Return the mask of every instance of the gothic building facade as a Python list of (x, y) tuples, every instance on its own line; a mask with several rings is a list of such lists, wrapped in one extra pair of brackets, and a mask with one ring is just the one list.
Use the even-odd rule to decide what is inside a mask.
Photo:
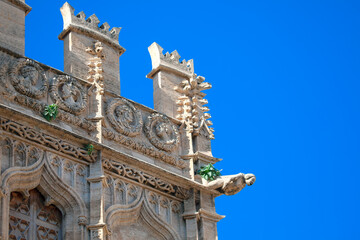
[(100, 22), (94, 14), (87, 18), (83, 12), (76, 14), (73, 8), (66, 2), (60, 10), (63, 17), (64, 27), (58, 38), (64, 42), (64, 73), (24, 56), (25, 15), (32, 9), (22, 0), (0, 0), (0, 193), (0, 236), (1, 240), (14, 239), (64, 239), (68, 240), (153, 239), (217, 239), (216, 223), (224, 217), (216, 213), (214, 199), (221, 194), (229, 195), (236, 194), (247, 185), (252, 185), (255, 180), (255, 175), (241, 173), (228, 176), (211, 176), (206, 180), (196, 173), (201, 167), (216, 163), (219, 159), (212, 156), (210, 143), (214, 136), (203, 91), (212, 87), (204, 78), (195, 74), (192, 60), (181, 60), (177, 51), (163, 54), (163, 49), (155, 42), (149, 47), (152, 63), (152, 70), (147, 77), (153, 80), (154, 92), (154, 110), (122, 97), (120, 93), (119, 58), (126, 50), (118, 42), (120, 28), (111, 27), (105, 22), (99, 27)]

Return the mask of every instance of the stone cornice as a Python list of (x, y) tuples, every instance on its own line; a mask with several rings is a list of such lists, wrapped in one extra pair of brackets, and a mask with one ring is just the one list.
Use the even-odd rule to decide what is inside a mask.
[[(25, 14), (25, 16), (33, 9), (23, 1), (19, 0), (7, 0), (7, 2), (9, 2), (15, 5), (21, 9), (24, 10)], [(6, 0), (5, 1), (6, 3)]]

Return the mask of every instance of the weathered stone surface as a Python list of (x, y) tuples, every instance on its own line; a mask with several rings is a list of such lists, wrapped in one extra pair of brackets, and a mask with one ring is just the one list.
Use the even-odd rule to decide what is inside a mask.
[[(156, 42), (149, 47), (154, 68), (148, 76), (154, 80), (155, 111), (120, 96), (119, 57), (125, 50), (118, 43), (119, 28), (111, 29), (106, 22), (101, 27), (95, 14), (86, 19), (82, 11), (75, 17), (73, 8), (67, 2), (61, 9), (64, 21), (64, 31), (59, 35), (65, 46), (65, 73), (23, 56), (24, 46), (24, 18), (30, 8), (21, 0), (0, 0), (0, 239), (64, 239), (68, 240), (151, 239), (217, 239), (216, 223), (224, 217), (216, 213), (214, 199), (221, 194), (232, 195), (255, 182), (255, 175), (242, 173), (228, 176), (221, 176), (208, 183), (195, 173), (201, 166), (222, 160), (212, 156), (210, 141), (214, 138), (203, 92), (212, 86), (194, 73), (193, 60), (179, 62), (180, 56), (177, 51), (162, 54), (162, 49)], [(51, 122), (44, 119), (45, 109), (57, 105), (57, 114)]]

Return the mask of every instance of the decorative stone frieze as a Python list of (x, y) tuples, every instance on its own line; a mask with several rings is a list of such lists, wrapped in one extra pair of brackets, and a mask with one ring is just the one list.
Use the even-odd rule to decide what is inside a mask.
[(141, 112), (135, 108), (135, 106), (124, 98), (115, 98), (110, 101), (107, 105), (106, 110), (106, 116), (109, 121), (114, 129), (118, 132), (124, 135), (132, 137), (139, 135), (141, 132), (143, 123), (142, 118)]
[(148, 144), (143, 143), (136, 140), (117, 133), (109, 129), (103, 128), (102, 131), (104, 138), (114, 141), (127, 147), (137, 151), (146, 155), (162, 161), (166, 163), (174, 166), (178, 168), (183, 169), (187, 167), (187, 165), (185, 161), (175, 156), (169, 154), (163, 151), (157, 149), (151, 146), (148, 146)]
[(188, 197), (189, 191), (179, 186), (174, 185), (166, 182), (158, 178), (120, 163), (109, 159), (103, 159), (103, 165), (104, 169), (112, 172), (118, 175), (123, 177), (151, 187), (161, 191), (175, 196), (179, 198), (185, 199)]
[(12, 64), (11, 69), (10, 67), (9, 74), (10, 80), (14, 88), (20, 93), (32, 98), (36, 98), (37, 99), (43, 97), (47, 93), (48, 89), (48, 83), (47, 78), (43, 69), (34, 61), (30, 59), (20, 58)]
[(152, 144), (156, 147), (162, 150), (169, 152), (173, 150), (178, 146), (180, 139), (179, 133), (176, 126), (172, 123), (170, 121), (165, 115), (158, 113), (154, 113), (148, 117), (146, 122), (144, 126), (144, 130), (146, 135)]
[(87, 106), (87, 92), (85, 88), (75, 79), (70, 76), (66, 75), (59, 75), (54, 77), (51, 84), (49, 89), (50, 95), (53, 101), (62, 109), (73, 114), (78, 115), (84, 111)]
[(95, 162), (95, 153), (89, 155), (86, 150), (82, 148), (76, 147), (74, 145), (50, 135), (43, 133), (39, 132), (32, 128), (10, 120), (0, 117), (0, 129), (4, 131), (8, 132), (20, 137), (34, 142), (41, 145), (45, 146), (63, 153), (76, 158), (85, 160), (91, 162)]

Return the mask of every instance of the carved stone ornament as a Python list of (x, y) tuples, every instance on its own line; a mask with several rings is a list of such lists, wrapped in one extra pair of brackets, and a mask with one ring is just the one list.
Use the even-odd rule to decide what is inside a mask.
[(52, 82), (50, 86), (50, 95), (53, 101), (62, 109), (73, 114), (77, 115), (84, 111), (87, 105), (87, 93), (83, 86), (75, 79), (67, 75), (59, 75), (54, 77)]
[(144, 124), (144, 128), (146, 135), (152, 144), (156, 147), (162, 150), (169, 152), (176, 148), (179, 143), (179, 139), (180, 139), (178, 131), (176, 127), (166, 116), (159, 113), (154, 113), (149, 116), (145, 125)]
[(10, 81), (14, 88), (20, 93), (32, 98), (39, 98), (43, 97), (46, 93), (48, 89), (48, 85), (47, 78), (43, 69), (34, 61), (30, 59), (21, 58), (14, 62), (14, 63), (9, 71)]
[(102, 163), (103, 168), (118, 175), (137, 182), (151, 187), (161, 191), (165, 193), (170, 194), (179, 198), (188, 199), (190, 195), (189, 190), (172, 184), (162, 180), (162, 179), (155, 177), (143, 172), (115, 161), (107, 159), (104, 159)]
[(0, 130), (2, 130), (11, 133), (20, 137), (31, 141), (38, 144), (45, 146), (63, 153), (78, 159), (82, 159), (91, 162), (95, 162), (96, 157), (93, 152), (90, 156), (85, 149), (77, 147), (72, 144), (57, 138), (44, 133), (39, 132), (32, 128), (23, 125), (13, 121), (0, 117)]
[(111, 100), (107, 105), (106, 111), (106, 115), (113, 128), (118, 132), (127, 136), (133, 137), (140, 134), (143, 123), (142, 118), (141, 112), (134, 107), (134, 105), (125, 99), (121, 98), (117, 98)]
[(213, 181), (212, 181), (205, 184), (208, 188), (216, 190), (226, 195), (233, 195), (241, 191), (246, 185), (250, 186), (254, 184), (256, 178), (254, 174), (250, 174), (238, 173), (240, 174), (220, 176)]

